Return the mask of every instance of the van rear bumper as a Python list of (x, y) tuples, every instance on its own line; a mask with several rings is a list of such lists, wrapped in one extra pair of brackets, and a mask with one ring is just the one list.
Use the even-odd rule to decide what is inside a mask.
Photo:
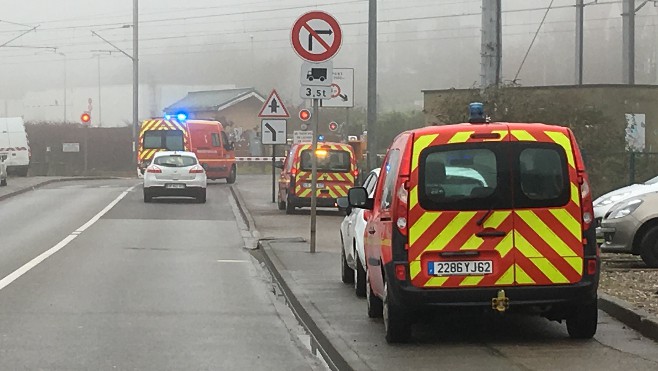
[[(297, 207), (311, 207), (311, 197), (297, 197), (289, 194), (288, 199), (288, 203)], [(334, 198), (325, 198), (317, 197), (317, 207), (322, 207), (333, 208), (337, 207), (337, 200)]]
[[(394, 281), (399, 284), (391, 284), (391, 294), (396, 302), (412, 309), (420, 309), (424, 307), (457, 307), (472, 306), (491, 307), (492, 301), (501, 289), (505, 291), (505, 296), (509, 298), (509, 307), (558, 305), (572, 305), (587, 302), (597, 298), (598, 274), (594, 276), (584, 276), (581, 282), (569, 285), (539, 286), (524, 286), (456, 288), (440, 288), (422, 289), (411, 285), (410, 281)], [(392, 264), (387, 264), (386, 269), (388, 277), (395, 277)]]

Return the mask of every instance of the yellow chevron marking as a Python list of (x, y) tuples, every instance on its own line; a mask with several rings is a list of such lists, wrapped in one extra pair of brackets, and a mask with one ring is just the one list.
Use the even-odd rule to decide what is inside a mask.
[(580, 275), (582, 275), (583, 271), (583, 259), (579, 257), (564, 257), (565, 261)]
[(536, 215), (533, 211), (528, 210), (516, 211), (519, 217), (526, 222), (526, 224), (536, 232), (558, 255), (563, 257), (568, 256), (578, 256), (561, 238)]
[(552, 283), (558, 283), (556, 284), (565, 283), (569, 283), (569, 281), (550, 261), (546, 258), (530, 258), (529, 260), (539, 268), (542, 272), (542, 273), (546, 275)]
[(511, 134), (519, 141), (537, 141), (528, 131), (524, 130), (511, 130)]
[(572, 181), (571, 186), (571, 199), (573, 203), (580, 207), (580, 190), (578, 186), (574, 183)]
[(484, 276), (468, 276), (464, 278), (460, 284), (460, 286), (477, 286), (484, 278)]
[(421, 217), (411, 226), (409, 235), (410, 245), (416, 244), (416, 242), (428, 228), (430, 228), (433, 224), (439, 217), (442, 213), (431, 213), (423, 213)]
[(537, 283), (517, 264), (515, 264), (515, 279), (518, 284), (533, 284)]
[(561, 208), (559, 209), (550, 209), (551, 214), (578, 240), (580, 241), (582, 237), (582, 229), (581, 224), (565, 209)]
[(512, 250), (514, 246), (513, 239), (513, 235), (512, 233), (508, 233), (498, 244), (495, 248), (495, 250), (499, 252), (499, 253), (502, 259), (503, 258)]
[(412, 172), (418, 168), (418, 164), (421, 151), (430, 145), (434, 141), (439, 137), (438, 133), (433, 135), (428, 135), (422, 136), (417, 139), (414, 144), (414, 154), (412, 160), (412, 169), (411, 167)]
[(563, 147), (566, 153), (567, 158), (569, 165), (573, 168), (575, 168), (575, 162), (572, 148), (570, 139), (563, 133), (561, 132), (546, 131), (545, 134), (551, 138), (555, 143)]
[(419, 260), (415, 260), (410, 262), (410, 276), (412, 280), (416, 278), (421, 271), (421, 263)]
[(475, 131), (461, 131), (463, 132), (458, 132), (454, 134), (454, 135), (448, 142), (448, 144), (460, 143), (464, 143), (468, 141), (469, 140), (471, 135), (475, 133)]
[(495, 285), (510, 285), (514, 283), (514, 265), (511, 265), (505, 272), (496, 282)]
[(414, 208), (418, 203), (418, 188), (419, 187), (415, 186), (411, 189), (409, 196), (409, 208), (410, 210)]
[(449, 277), (444, 276), (442, 277), (433, 277), (428, 280), (424, 286), (427, 287), (439, 287), (443, 286), (448, 279)]
[(439, 251), (444, 249), (466, 225), (476, 214), (476, 212), (459, 212), (456, 216), (436, 237), (429, 245), (426, 249), (426, 251)]

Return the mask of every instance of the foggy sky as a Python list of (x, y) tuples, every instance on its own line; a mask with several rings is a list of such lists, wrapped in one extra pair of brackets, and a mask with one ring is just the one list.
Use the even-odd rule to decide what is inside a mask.
[[(301, 0), (225, 0), (221, 1), (201, 0), (178, 1), (168, 0), (140, 0), (141, 80), (142, 84), (217, 85), (255, 86), (264, 93), (276, 87), (288, 101), (298, 102), (299, 70), (301, 61), (290, 48), (289, 29), (297, 17), (313, 8), (331, 12), (343, 25), (345, 42), (334, 62), (334, 67), (354, 67), (356, 71), (357, 105), (365, 104), (368, 0), (313, 1)], [(24, 24), (24, 26), (0, 22), (0, 45), (32, 26), (40, 28), (8, 45), (42, 48), (0, 48), (0, 99), (19, 99), (29, 92), (62, 88), (64, 84), (64, 67), (66, 63), (67, 87), (96, 86), (98, 71), (96, 55), (113, 48), (90, 34), (95, 30), (132, 54), (132, 29), (120, 27), (132, 23), (132, 0), (0, 0), (0, 20)], [(383, 110), (412, 108), (422, 98), (421, 89), (468, 88), (480, 81), (480, 0), (379, 0), (379, 93)], [(575, 9), (562, 7), (575, 4), (575, 0), (556, 0), (519, 76), (519, 82), (525, 85), (572, 84), (574, 77), (574, 31)], [(621, 83), (621, 2), (613, 0), (598, 0), (602, 4), (586, 8), (585, 83)], [(503, 75), (506, 80), (513, 79), (550, 0), (503, 0), (504, 48)], [(637, 83), (656, 83), (656, 8), (648, 4), (637, 16)], [(131, 80), (131, 61), (120, 53), (101, 53), (101, 84), (129, 84)]]

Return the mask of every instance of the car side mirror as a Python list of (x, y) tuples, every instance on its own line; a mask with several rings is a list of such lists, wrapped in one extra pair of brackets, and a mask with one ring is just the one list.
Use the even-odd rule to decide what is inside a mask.
[(227, 144), (226, 142), (225, 149), (229, 151), (233, 151), (235, 148), (235, 144), (232, 142), (228, 142)]
[(340, 209), (344, 209), (346, 211), (346, 215), (350, 215), (352, 212), (352, 208), (349, 204), (349, 201), (347, 197), (341, 197), (337, 199), (337, 205)]
[(276, 167), (274, 168), (282, 169), (284, 168), (284, 164), (282, 160), (277, 160), (274, 165)]
[(354, 208), (364, 209), (368, 210), (372, 210), (374, 203), (373, 199), (369, 198), (367, 190), (363, 187), (356, 187), (350, 189), (348, 193), (348, 197), (349, 205)]

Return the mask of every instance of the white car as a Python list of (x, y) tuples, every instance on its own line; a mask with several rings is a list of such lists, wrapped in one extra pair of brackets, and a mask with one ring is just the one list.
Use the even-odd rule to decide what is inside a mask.
[(7, 186), (7, 168), (6, 161), (7, 155), (5, 154), (0, 153), (0, 186)]
[(200, 203), (206, 203), (206, 195), (207, 179), (205, 171), (198, 161), (197, 157), (193, 152), (173, 151), (165, 151), (156, 153), (151, 163), (146, 169), (143, 180), (144, 188), (144, 202), (148, 203), (152, 201), (153, 197), (168, 196), (174, 196), (193, 197)]
[[(344, 219), (340, 228), (342, 248), (341, 261), (341, 269), (342, 281), (345, 283), (354, 283), (356, 296), (365, 297), (366, 293), (365, 274), (364, 233), (365, 235), (366, 219), (364, 216), (365, 210), (361, 209), (347, 209), (351, 212)], [(375, 169), (370, 172), (363, 183), (370, 196), (374, 196), (375, 189), (380, 172), (380, 169)], [(344, 198), (341, 202), (346, 202)]]
[(610, 192), (596, 199), (593, 204), (594, 208), (594, 216), (598, 223), (599, 223), (612, 208), (616, 204), (625, 200), (648, 193), (658, 191), (658, 176), (657, 176), (641, 184), (633, 184)]

